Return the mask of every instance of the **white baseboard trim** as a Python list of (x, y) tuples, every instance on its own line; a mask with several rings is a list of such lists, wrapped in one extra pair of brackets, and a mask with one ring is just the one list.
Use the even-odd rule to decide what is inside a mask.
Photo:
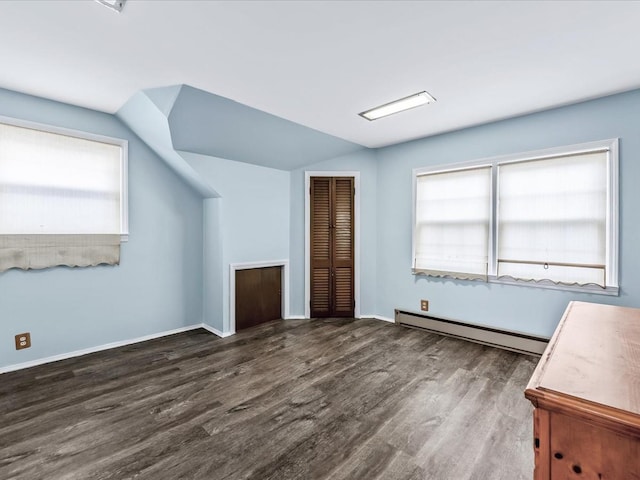
[[(79, 350), (42, 358), (21, 363), (0, 367), (0, 374), (11, 372), (45, 364), (98, 352), (163, 337), (201, 328), (221, 338), (225, 338), (233, 335), (237, 332), (230, 331), (224, 332), (203, 323), (188, 326), (130, 339), (119, 341)], [(388, 322), (393, 322), (395, 320), (376, 315), (361, 315), (361, 318), (371, 318)], [(289, 315), (284, 320), (298, 320), (307, 319), (304, 315)]]
[[(368, 319), (374, 319), (383, 321), (391, 323), (395, 323), (395, 320), (393, 319), (377, 315), (369, 314), (364, 314), (359, 317), (355, 317), (357, 318)], [(285, 318), (283, 320), (310, 319), (302, 315), (291, 315)]]
[(202, 328), (222, 338), (232, 335), (232, 332), (223, 333), (205, 324), (201, 323), (139, 337), (110, 343), (88, 348), (65, 353), (16, 364), (0, 367), (0, 374), (24, 369), (44, 364), (58, 361), (76, 357), (133, 344), (167, 336), (201, 328)]
[(395, 323), (395, 320), (390, 318), (378, 315), (374, 315), (372, 314), (370, 315), (361, 315), (361, 318), (369, 318), (383, 321), (391, 323)]
[(199, 327), (203, 328), (211, 333), (212, 333), (219, 337), (224, 338), (235, 334), (236, 332), (235, 331), (223, 332), (222, 332), (215, 328), (203, 323)]

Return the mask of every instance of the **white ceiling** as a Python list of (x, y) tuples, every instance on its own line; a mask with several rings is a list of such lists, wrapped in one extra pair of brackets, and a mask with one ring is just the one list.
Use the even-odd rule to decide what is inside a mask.
[[(0, 2), (0, 86), (112, 113), (117, 111), (132, 95), (143, 89), (185, 83), (318, 130), (369, 147), (377, 147), (640, 87), (640, 2), (634, 1), (297, 1), (247, 1), (129, 0), (120, 15), (91, 0), (4, 0)], [(437, 98), (436, 103), (370, 123), (356, 115), (363, 110), (423, 90)]]

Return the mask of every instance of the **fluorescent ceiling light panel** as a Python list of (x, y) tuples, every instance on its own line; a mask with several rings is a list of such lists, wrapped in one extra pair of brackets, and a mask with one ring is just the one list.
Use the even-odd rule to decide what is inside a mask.
[(390, 115), (431, 103), (437, 101), (428, 92), (423, 91), (397, 100), (374, 108), (361, 113), (359, 115), (366, 119), (371, 121)]
[(117, 12), (121, 12), (123, 8), (126, 1), (127, 0), (95, 0), (99, 3)]

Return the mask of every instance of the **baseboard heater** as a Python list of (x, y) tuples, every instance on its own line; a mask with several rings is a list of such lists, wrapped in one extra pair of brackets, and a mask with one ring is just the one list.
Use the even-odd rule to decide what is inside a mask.
[(395, 323), (404, 326), (426, 330), (435, 333), (458, 338), (482, 344), (531, 355), (541, 355), (546, 347), (549, 339), (506, 330), (497, 329), (481, 325), (465, 323), (448, 319), (438, 318), (417, 313), (395, 309)]

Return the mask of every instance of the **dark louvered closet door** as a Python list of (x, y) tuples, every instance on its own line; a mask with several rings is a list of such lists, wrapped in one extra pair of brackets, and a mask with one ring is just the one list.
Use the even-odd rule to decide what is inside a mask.
[(312, 177), (311, 182), (311, 230), (310, 234), (311, 252), (311, 317), (326, 317), (331, 315), (331, 290), (330, 286), (331, 272), (331, 252), (332, 248), (331, 235), (331, 177)]
[(354, 235), (354, 184), (352, 177), (311, 177), (311, 317), (354, 317), (354, 283), (353, 279)]
[(333, 271), (333, 315), (341, 317), (354, 317), (353, 272), (354, 241), (353, 236), (353, 177), (337, 177), (333, 179), (333, 226), (332, 230), (333, 248), (333, 257), (332, 261)]

